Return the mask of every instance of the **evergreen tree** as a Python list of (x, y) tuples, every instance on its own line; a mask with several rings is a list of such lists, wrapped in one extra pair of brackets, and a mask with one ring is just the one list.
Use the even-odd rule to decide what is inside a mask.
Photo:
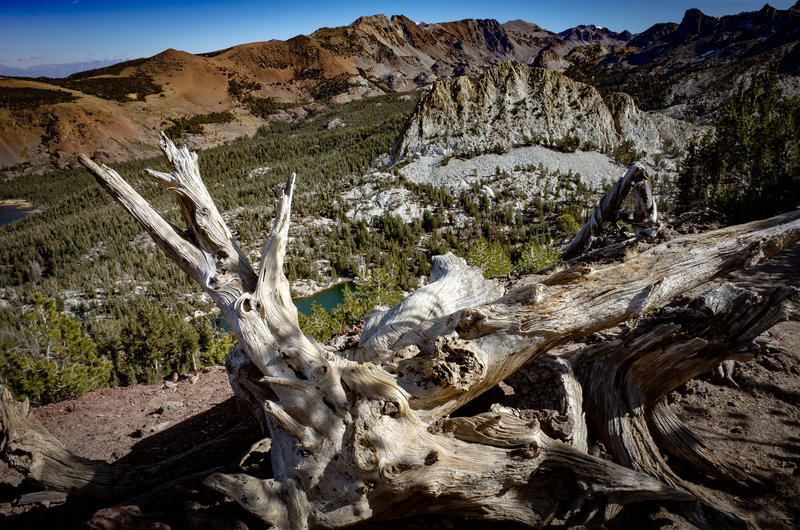
[(490, 243), (484, 238), (479, 238), (468, 248), (465, 258), (468, 265), (481, 267), (484, 277), (489, 278), (507, 274), (513, 270), (513, 265), (507, 252), (499, 243)]
[(156, 304), (143, 301), (136, 304), (133, 315), (124, 320), (120, 335), (120, 344), (124, 357), (122, 378), (129, 383), (144, 381), (150, 383), (158, 380), (173, 370), (186, 371), (192, 366), (192, 359), (199, 349), (197, 331), (179, 316), (169, 314)]
[(15, 346), (1, 361), (2, 381), (18, 397), (27, 397), (34, 403), (41, 404), (76, 397), (94, 388), (106, 386), (110, 380), (112, 365), (107, 358), (98, 354), (96, 345), (84, 330), (79, 322), (63, 315), (58, 312), (55, 300), (36, 293), (33, 299), (33, 309), (25, 314), (23, 327), (18, 334)]
[(547, 245), (540, 245), (532, 243), (525, 247), (521, 254), (516, 267), (517, 271), (521, 274), (530, 274), (549, 267), (558, 263), (561, 261), (560, 252), (554, 247)]
[(679, 187), (678, 210), (683, 211), (710, 208), (721, 213), (727, 222), (740, 222), (768, 216), (796, 207), (800, 198), (800, 101), (796, 98), (781, 98), (777, 86), (777, 77), (773, 69), (751, 77), (749, 86), (741, 85), (737, 93), (730, 101), (713, 131), (701, 139), (690, 144), (687, 155), (681, 166), (678, 182)]

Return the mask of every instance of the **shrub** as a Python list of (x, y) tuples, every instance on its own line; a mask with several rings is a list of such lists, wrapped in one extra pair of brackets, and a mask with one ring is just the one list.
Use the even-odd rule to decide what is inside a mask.
[(556, 140), (553, 146), (556, 150), (569, 153), (574, 152), (580, 147), (580, 139), (576, 136), (571, 135), (567, 135), (560, 139)]
[(217, 112), (201, 115), (195, 115), (190, 117), (176, 118), (170, 119), (175, 123), (164, 131), (167, 135), (173, 138), (189, 134), (202, 134), (203, 130), (201, 124), (220, 123), (228, 123), (234, 120), (233, 114), (229, 111), (223, 112)]
[(529, 244), (523, 251), (517, 264), (516, 269), (521, 274), (530, 274), (557, 264), (561, 261), (560, 252), (552, 246), (546, 245)]
[(12, 110), (26, 110), (35, 109), (41, 106), (73, 101), (78, 98), (68, 92), (61, 90), (55, 90), (26, 87), (0, 87), (0, 108), (6, 108)]
[(347, 91), (350, 89), (349, 79), (346, 73), (332, 78), (322, 78), (319, 82), (317, 89), (313, 95), (314, 100), (321, 101), (328, 101), (334, 96)]
[(208, 320), (203, 319), (200, 325), (197, 326), (198, 338), (198, 345), (200, 350), (198, 367), (217, 366), (224, 365), (224, 361), (227, 354), (236, 346), (237, 342), (235, 336), (227, 332), (214, 327), (210, 324)]
[(108, 385), (112, 371), (112, 364), (107, 358), (98, 354), (96, 345), (86, 333), (80, 323), (59, 313), (54, 300), (36, 292), (33, 301), (33, 309), (25, 314), (23, 327), (12, 350), (6, 354), (2, 368), (3, 381), (18, 398), (26, 397), (35, 404), (54, 402), (82, 395), (92, 389)]
[(264, 118), (281, 110), (295, 106), (293, 103), (283, 103), (271, 97), (257, 98), (251, 96), (247, 96), (241, 101), (253, 115)]
[(304, 333), (313, 337), (317, 340), (322, 341), (326, 340), (331, 337), (345, 325), (332, 312), (328, 312), (321, 306), (315, 302), (312, 302), (311, 310), (311, 314), (307, 316), (300, 313), (298, 315), (299, 324)]
[(261, 89), (262, 85), (257, 82), (248, 81), (247, 79), (240, 80), (233, 78), (228, 80), (228, 86), (227, 91), (230, 96), (236, 99), (247, 97), (252, 91)]
[(630, 139), (626, 139), (616, 146), (612, 151), (610, 157), (622, 166), (628, 167), (634, 163), (642, 159), (646, 156), (645, 152), (636, 150), (634, 142)]
[(120, 354), (122, 358), (117, 358), (117, 365), (124, 368), (120, 379), (127, 379), (126, 383), (144, 382), (153, 383), (172, 371), (184, 372), (191, 368), (192, 360), (199, 349), (198, 336), (194, 327), (179, 316), (164, 311), (159, 305), (145, 301), (138, 301), (135, 306), (133, 313), (124, 320), (120, 334)]
[(397, 284), (398, 271), (381, 267), (373, 270), (369, 275), (361, 277), (356, 281), (353, 289), (345, 289), (343, 293), (343, 303), (328, 312), (316, 303), (312, 303), (312, 311), (310, 316), (298, 315), (302, 331), (318, 340), (323, 341), (328, 339), (345, 326), (353, 326), (362, 320), (377, 306), (393, 306), (401, 300), (403, 296)]
[(575, 219), (571, 214), (560, 214), (556, 219), (556, 227), (558, 232), (561, 237), (569, 239), (573, 238), (581, 228), (580, 224)]
[(593, 141), (587, 140), (586, 139), (581, 146), (581, 150), (586, 151), (594, 151), (598, 150), (599, 146), (595, 143)]
[(480, 238), (473, 243), (468, 249), (465, 258), (468, 265), (481, 267), (484, 277), (488, 278), (505, 275), (513, 270), (513, 265), (507, 252), (497, 243), (490, 243), (484, 238)]
[(137, 74), (123, 77), (93, 77), (87, 78), (72, 76), (62, 79), (42, 79), (48, 83), (75, 90), (105, 99), (126, 102), (136, 99), (143, 100), (148, 95), (161, 93), (163, 89), (160, 85), (156, 84), (151, 76), (146, 74)]

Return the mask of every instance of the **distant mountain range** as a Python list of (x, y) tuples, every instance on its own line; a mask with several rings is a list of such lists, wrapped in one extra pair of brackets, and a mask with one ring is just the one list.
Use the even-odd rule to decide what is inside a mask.
[(403, 16), (372, 16), (359, 18), (348, 26), (320, 29), (308, 36), (298, 36), (288, 40), (244, 44), (211, 53), (196, 55), (170, 49), (157, 55), (74, 74), (62, 79), (0, 78), (0, 164), (66, 162), (76, 152), (83, 152), (107, 161), (155, 153), (155, 131), (169, 125), (174, 117), (232, 110), (236, 119), (231, 124), (208, 126), (208, 134), (191, 138), (196, 147), (204, 147), (255, 131), (269, 113), (281, 113), (285, 118), (301, 116), (321, 105), (428, 86), (436, 80), (463, 75), (474, 77), (507, 60), (554, 69), (605, 92), (622, 91), (629, 93), (639, 107), (701, 122), (712, 117), (747, 75), (772, 63), (779, 69), (783, 90), (800, 94), (800, 2), (788, 10), (777, 10), (767, 5), (759, 11), (714, 18), (695, 10), (687, 11), (681, 23), (657, 24), (642, 33), (616, 32), (594, 26), (580, 26), (557, 34), (525, 21), (466, 20), (420, 25)]
[(128, 58), (99, 60), (69, 63), (49, 64), (26, 67), (23, 68), (8, 66), (0, 64), (0, 75), (11, 77), (29, 77), (34, 78), (38, 77), (63, 78), (75, 73), (104, 67), (129, 60)]
[(705, 117), (718, 109), (738, 87), (743, 76), (770, 65), (780, 72), (785, 91), (798, 94), (800, 70), (800, 1), (787, 10), (778, 10), (766, 4), (761, 10), (716, 18), (704, 14), (696, 9), (687, 10), (681, 23), (657, 24), (632, 38), (624, 48), (595, 45), (572, 49), (564, 58), (568, 64), (564, 71), (568, 76), (610, 90), (623, 90), (631, 94), (643, 108), (666, 109), (673, 115), (685, 118)]

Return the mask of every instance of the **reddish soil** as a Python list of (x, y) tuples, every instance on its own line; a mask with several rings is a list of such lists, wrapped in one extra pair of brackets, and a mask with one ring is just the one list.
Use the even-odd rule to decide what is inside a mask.
[[(716, 451), (763, 479), (768, 486), (765, 493), (745, 493), (725, 490), (719, 483), (674, 460), (668, 463), (691, 482), (716, 490), (749, 519), (752, 527), (788, 530), (800, 526), (800, 321), (780, 323), (759, 340), (759, 350), (752, 362), (738, 363), (734, 378), (740, 388), (715, 383), (708, 377), (696, 378), (669, 395), (670, 404), (679, 416)], [(47, 429), (79, 456), (107, 461), (133, 464), (162, 460), (230, 430), (241, 420), (223, 368), (216, 367), (161, 384), (97, 390), (83, 397), (34, 409), (34, 413)], [(163, 494), (164, 503), (102, 509), (104, 505), (70, 501), (60, 506), (48, 507), (46, 502), (18, 506), (20, 495), (38, 490), (23, 480), (21, 475), (0, 464), (0, 528), (86, 528), (89, 520), (91, 528), (255, 528), (264, 527), (231, 501), (205, 488), (197, 481), (178, 485)], [(800, 245), (794, 245), (757, 269), (736, 274), (728, 280), (759, 291), (776, 285), (800, 285)], [(661, 507), (625, 510), (607, 527), (693, 528), (688, 522)], [(395, 523), (368, 525), (363, 529), (406, 528), (524, 528), (518, 525), (470, 521), (451, 517), (419, 517)], [(249, 446), (245, 446), (230, 459), (236, 463)]]
[[(112, 463), (122, 458), (147, 454), (162, 457), (177, 454), (197, 442), (197, 438), (180, 435), (184, 427), (199, 427), (186, 430), (198, 435), (212, 437), (235, 415), (236, 408), (232, 400), (233, 394), (223, 367), (213, 367), (180, 379), (175, 383), (168, 381), (155, 385), (141, 385), (96, 390), (78, 398), (34, 408), (34, 416), (76, 455)], [(0, 480), (18, 485), (23, 477), (1, 463)]]

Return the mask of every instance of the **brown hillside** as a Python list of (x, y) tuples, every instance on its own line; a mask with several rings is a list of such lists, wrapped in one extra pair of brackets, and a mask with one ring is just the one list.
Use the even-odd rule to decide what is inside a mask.
[[(207, 136), (190, 139), (195, 148), (209, 147), (237, 135), (254, 132), (265, 118), (253, 116), (245, 103), (251, 98), (273, 98), (283, 103), (344, 102), (390, 91), (405, 91), (458, 75), (476, 76), (509, 59), (559, 70), (588, 84), (629, 92), (641, 108), (663, 110), (679, 118), (709, 116), (722, 106), (744, 77), (772, 62), (778, 64), (784, 93), (800, 93), (800, 50), (800, 6), (781, 11), (767, 6), (762, 11), (715, 18), (690, 9), (681, 24), (658, 24), (638, 35), (618, 34), (590, 26), (574, 28), (557, 35), (525, 21), (466, 20), (420, 25), (401, 15), (388, 18), (383, 15), (361, 17), (348, 26), (325, 28), (284, 41), (257, 42), (197, 55), (171, 49), (153, 56), (76, 74), (63, 79), (21, 79), (0, 77), (0, 92), (10, 93), (17, 103), (0, 103), (0, 167), (26, 162), (36, 165), (67, 163), (76, 151), (92, 154), (104, 161), (125, 159), (154, 149), (153, 131), (171, 125), (170, 118), (233, 110), (236, 123), (207, 126)], [(31, 89), (67, 91), (77, 99), (66, 101)]]
[[(240, 45), (218, 52), (196, 55), (170, 49), (152, 57), (76, 74), (62, 80), (23, 80), (0, 77), (0, 87), (26, 87), (46, 89), (65, 89), (78, 96), (75, 101), (13, 109), (0, 109), (0, 166), (25, 162), (40, 165), (52, 160), (63, 164), (77, 151), (97, 154), (103, 160), (126, 159), (152, 143), (152, 130), (162, 128), (169, 118), (233, 109), (240, 122), (248, 122), (242, 132), (252, 132), (264, 121), (250, 116), (241, 99), (271, 97), (283, 102), (307, 103), (316, 100), (342, 102), (396, 90), (409, 90), (441, 78), (466, 73), (474, 74), (510, 58), (528, 60), (537, 51), (517, 33), (508, 32), (494, 20), (468, 20), (420, 27), (406, 17), (378, 15), (360, 18), (346, 27), (322, 28), (309, 36), (298, 36), (286, 41), (267, 41)], [(229, 94), (229, 82), (244, 88), (236, 99)], [(214, 144), (214, 138), (192, 142), (201, 147)], [(243, 128), (241, 124), (217, 127)]]

